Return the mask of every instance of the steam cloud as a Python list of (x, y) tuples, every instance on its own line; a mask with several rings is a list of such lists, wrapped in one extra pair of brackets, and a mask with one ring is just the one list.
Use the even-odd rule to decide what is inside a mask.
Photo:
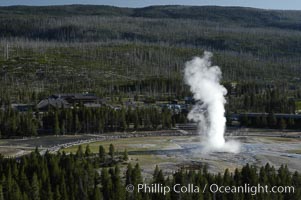
[(193, 96), (196, 101), (196, 103), (193, 108), (188, 115), (188, 119), (194, 121), (198, 123), (198, 128), (199, 132), (205, 135), (206, 139), (204, 143), (205, 150), (210, 151), (218, 151), (238, 153), (239, 149), (239, 143), (232, 141), (225, 141), (224, 135), (225, 129), (226, 119), (224, 116), (225, 111), (224, 104), (226, 103), (225, 96), (227, 92), (226, 88), (220, 84), (220, 80), (222, 76), (222, 72), (218, 66), (211, 66), (211, 61), (212, 53), (205, 51), (203, 58), (195, 57), (193, 60), (186, 62), (184, 75), (185, 83), (189, 85), (191, 92), (195, 95)]

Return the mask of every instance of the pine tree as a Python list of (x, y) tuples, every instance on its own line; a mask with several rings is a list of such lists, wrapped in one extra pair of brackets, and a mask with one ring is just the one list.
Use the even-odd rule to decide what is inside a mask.
[(61, 196), (59, 186), (57, 185), (55, 189), (54, 195), (54, 199), (57, 200), (63, 200)]
[(268, 124), (266, 115), (262, 115), (261, 118), (262, 127), (265, 128), (269, 125)]
[(9, 168), (6, 176), (5, 187), (5, 199), (10, 199), (11, 194), (12, 190), (12, 181), (13, 181), (11, 173), (11, 168)]
[(133, 183), (132, 178), (133, 169), (131, 163), (129, 163), (127, 167), (126, 176), (126, 185), (131, 184)]
[(124, 188), (122, 186), (120, 176), (120, 170), (118, 166), (119, 165), (116, 165), (114, 171), (114, 173), (112, 175), (113, 194), (113, 199), (120, 200), (124, 197)]
[(29, 199), (28, 195), (24, 192), (22, 195), (22, 200), (29, 200)]
[(33, 176), (31, 184), (32, 192), (31, 190), (32, 199), (35, 200), (40, 200), (40, 196), (39, 183), (38, 178), (35, 172), (33, 175)]
[(84, 154), (82, 145), (80, 145), (79, 144), (78, 149), (76, 153), (77, 156), (79, 157), (83, 157)]
[(163, 184), (164, 186), (165, 182), (164, 175), (163, 176), (163, 171), (161, 170), (160, 169), (156, 177), (155, 182), (156, 183)]
[(269, 128), (275, 128), (277, 124), (277, 120), (273, 112), (272, 112), (268, 114), (268, 122)]
[[(158, 175), (160, 170), (159, 169), (158, 165), (156, 165), (153, 176), (153, 180), (157, 180), (156, 179)], [(156, 182), (155, 181), (155, 183), (156, 183)]]
[(0, 200), (4, 200), (3, 189), (1, 183), (0, 186)]
[[(132, 183), (135, 187), (136, 189), (137, 187), (137, 185), (142, 183), (142, 179), (140, 167), (138, 163), (135, 166), (134, 170), (133, 168), (132, 177), (132, 182), (134, 183)], [(135, 200), (141, 200), (142, 198), (142, 194), (137, 192), (137, 190), (134, 190), (133, 196)]]
[(86, 146), (85, 152), (85, 156), (88, 157), (91, 155), (91, 150), (89, 144)]
[(292, 177), (292, 186), (296, 187), (295, 188), (295, 194), (294, 192), (295, 198), (293, 198), (297, 200), (301, 199), (301, 176), (297, 171), (295, 172), (294, 173)]
[(51, 186), (49, 178), (46, 182), (44, 189), (43, 187), (44, 193), (43, 197), (47, 197), (47, 200), (53, 200), (53, 194), (51, 190)]
[(230, 185), (231, 181), (231, 177), (230, 174), (229, 169), (226, 169), (224, 173), (223, 180), (223, 185)]
[(103, 118), (102, 118), (98, 120), (97, 128), (98, 132), (99, 133), (103, 133), (104, 131), (104, 123)]
[(126, 149), (125, 148), (123, 155), (123, 160), (126, 161), (130, 158), (128, 158), (128, 153)]
[(135, 165), (135, 167), (132, 174), (133, 184), (137, 185), (138, 183), (142, 183), (142, 178), (140, 166), (138, 163)]
[(62, 176), (61, 179), (60, 190), (61, 198), (64, 199), (68, 199), (67, 188), (66, 189), (66, 184), (64, 176)]
[(121, 123), (120, 121), (120, 126), (121, 130), (125, 131), (127, 128), (126, 117), (124, 108), (123, 110), (122, 108), (120, 116), (121, 120), (120, 118)]
[(55, 135), (59, 135), (60, 133), (60, 128), (59, 123), (58, 114), (59, 113), (55, 112), (54, 121), (54, 133)]
[(248, 122), (249, 120), (247, 114), (243, 114), (241, 118), (241, 125), (244, 126), (248, 126)]
[(74, 115), (73, 130), (74, 133), (78, 133), (81, 129), (81, 124), (79, 120), (78, 114), (76, 112)]
[(133, 114), (134, 120), (133, 118), (134, 124), (134, 129), (137, 130), (139, 129), (139, 118), (137, 108), (134, 112), (134, 116)]
[(101, 145), (99, 147), (99, 151), (98, 155), (99, 155), (100, 162), (104, 162), (105, 160), (105, 155), (106, 155), (104, 147)]
[(16, 200), (22, 200), (22, 195), (18, 184), (14, 181), (13, 182), (13, 186), (11, 195), (11, 199)]
[(114, 150), (114, 145), (112, 144), (110, 144), (109, 149), (109, 154), (111, 157), (111, 159), (114, 159), (115, 149)]
[(107, 169), (105, 168), (103, 168), (101, 172), (101, 180), (102, 188), (103, 198), (106, 200), (110, 199), (110, 198), (112, 194), (112, 187), (113, 187), (111, 178), (110, 177)]
[(26, 160), (24, 158), (21, 163), (22, 163), (22, 166), (19, 172), (19, 181), (20, 185), (22, 185), (23, 190), (26, 191), (30, 191), (31, 189), (30, 183), (24, 171), (25, 167), (27, 164)]
[(61, 126), (60, 131), (62, 135), (65, 135), (66, 133), (66, 124), (64, 119), (61, 123)]
[(255, 127), (262, 127), (262, 121), (260, 117), (261, 116), (256, 116), (255, 120), (255, 124), (252, 125)]
[(293, 118), (289, 118), (288, 123), (288, 128), (293, 129), (295, 126), (295, 120)]
[(99, 188), (97, 186), (94, 188), (93, 199), (94, 200), (102, 200), (103, 199), (100, 192)]
[(282, 130), (286, 129), (287, 125), (286, 120), (282, 118), (279, 120), (279, 128)]

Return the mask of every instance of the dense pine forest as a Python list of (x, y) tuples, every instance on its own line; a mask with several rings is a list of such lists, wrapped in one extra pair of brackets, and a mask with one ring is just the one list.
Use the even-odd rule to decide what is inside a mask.
[[(260, 168), (246, 164), (241, 170), (236, 169), (233, 173), (227, 170), (222, 174), (213, 174), (209, 172), (206, 166), (200, 168), (196, 170), (181, 169), (168, 177), (164, 176), (162, 171), (157, 166), (154, 170), (152, 179), (147, 182), (142, 176), (139, 164), (132, 166), (132, 164), (127, 164), (128, 157), (126, 153), (118, 154), (114, 151), (114, 147), (112, 144), (108, 153), (106, 153), (101, 145), (98, 154), (92, 154), (88, 145), (84, 151), (80, 145), (76, 154), (67, 155), (63, 152), (56, 155), (46, 153), (43, 157), (39, 154), (38, 150), (17, 160), (16, 159), (0, 158), (0, 200), (28, 200), (26, 199), (38, 200), (43, 199), (52, 200), (84, 200), (88, 199), (99, 200), (130, 200), (149, 199), (172, 200), (183, 199), (187, 200), (218, 199), (229, 199), (233, 200), (250, 199), (270, 199), (299, 200), (301, 197), (300, 185), (301, 177), (298, 172), (291, 173), (286, 166), (281, 166), (278, 170), (268, 164)], [(257, 186), (258, 184), (272, 186), (292, 186), (296, 189), (282, 193), (262, 192), (254, 196), (254, 192), (224, 194), (220, 193), (213, 194), (209, 190), (201, 191), (197, 193), (181, 193), (171, 192), (165, 195), (159, 193), (143, 192), (126, 192), (125, 185), (132, 184), (137, 190), (137, 185), (142, 183), (149, 184), (156, 183), (172, 187), (176, 184), (183, 186), (190, 184), (201, 187), (207, 184), (214, 184), (228, 186), (238, 186), (246, 184), (250, 186)], [(127, 165), (126, 169), (123, 173), (120, 169), (120, 164)]]
[(126, 131), (143, 130), (152, 130), (169, 129), (175, 126), (176, 123), (186, 123), (186, 115), (181, 113), (176, 114), (167, 109), (160, 110), (156, 108), (149, 107), (151, 108), (124, 109), (116, 110), (108, 107), (104, 107), (96, 109), (93, 109), (82, 107), (74, 109), (57, 109), (46, 112), (41, 115), (36, 111), (33, 115), (31, 110), (25, 113), (20, 113), (9, 109), (4, 112), (0, 111), (0, 118), (1, 122), (0, 129), (0, 137), (7, 138), (14, 136), (34, 136), (46, 134), (53, 134), (57, 135), (91, 133), (100, 134), (106, 132)]
[[(5, 138), (37, 136), (38, 135), (62, 135), (87, 134), (91, 133), (98, 134), (120, 131), (120, 132), (133, 131), (154, 131), (175, 128), (177, 124), (182, 124), (187, 123), (187, 113), (177, 113), (165, 108), (161, 109), (156, 107), (140, 108), (129, 109), (122, 108), (118, 110), (105, 106), (98, 108), (86, 108), (82, 106), (74, 109), (56, 109), (50, 110), (41, 114), (37, 111), (30, 110), (26, 112), (20, 112), (9, 109), (2, 111), (0, 109), (0, 137)], [(297, 130), (301, 129), (301, 120), (288, 117), (277, 117), (272, 112), (267, 115), (261, 115), (254, 117), (249, 117), (245, 114), (242, 114), (240, 121), (242, 127), (265, 128), (278, 129)], [(231, 114), (227, 116), (228, 125), (231, 125)]]

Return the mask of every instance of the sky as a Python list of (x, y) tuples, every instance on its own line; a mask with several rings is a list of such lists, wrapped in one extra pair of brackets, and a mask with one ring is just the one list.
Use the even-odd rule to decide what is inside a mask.
[(78, 4), (85, 4), (106, 5), (110, 5), (122, 7), (143, 7), (153, 5), (208, 5), (231, 6), (238, 6), (259, 8), (268, 9), (293, 10), (301, 10), (301, 0), (0, 0), (0, 6), (21, 5), (33, 5), (37, 6), (44, 5), (55, 5)]

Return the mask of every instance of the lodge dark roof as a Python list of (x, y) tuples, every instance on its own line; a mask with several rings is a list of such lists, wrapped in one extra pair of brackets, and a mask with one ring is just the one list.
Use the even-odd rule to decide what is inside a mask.
[(12, 109), (22, 112), (25, 112), (33, 109), (34, 107), (34, 105), (32, 104), (22, 104), (15, 103), (11, 104)]
[(61, 94), (55, 94), (51, 95), (51, 98), (59, 98), (64, 99), (81, 100), (96, 100), (99, 98), (93, 94), (89, 94), (75, 93), (63, 93)]
[(53, 98), (49, 97), (51, 98), (44, 99), (38, 103), (37, 107), (38, 109), (42, 109), (50, 106), (58, 108), (68, 108), (70, 107), (69, 103), (65, 100), (61, 98)]
[(85, 102), (84, 107), (91, 108), (99, 108), (103, 105), (96, 103), (86, 103)]

